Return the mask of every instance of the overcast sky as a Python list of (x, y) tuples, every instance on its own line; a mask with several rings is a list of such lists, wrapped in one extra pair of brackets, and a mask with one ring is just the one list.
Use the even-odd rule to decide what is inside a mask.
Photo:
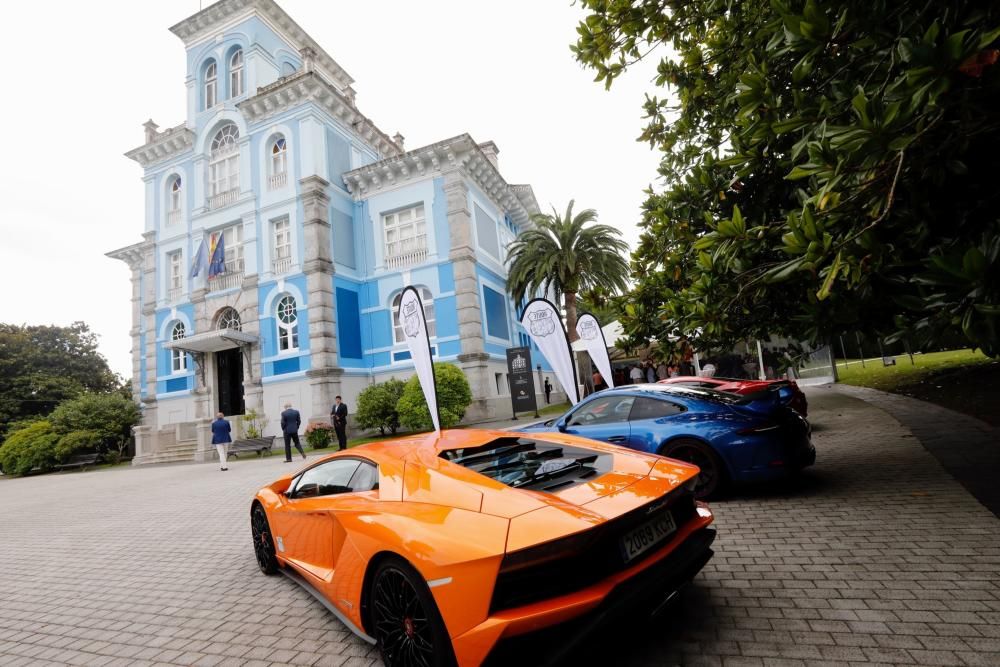
[[(130, 274), (125, 264), (105, 257), (103, 253), (141, 240), (143, 199), (140, 167), (122, 155), (143, 142), (142, 122), (151, 117), (164, 129), (185, 121), (185, 58), (183, 44), (167, 28), (199, 10), (199, 0), (18, 3), (7, 9), (10, 29), (3, 38), (8, 67), (0, 119), (5, 130), (0, 168), (0, 322), (65, 325), (83, 319), (100, 337), (100, 349), (116, 372), (130, 375)], [(643, 93), (652, 90), (652, 64), (623, 78), (608, 92), (577, 64), (568, 49), (583, 11), (563, 0), (472, 0), (329, 2), (280, 0), (282, 6), (355, 80), (358, 108), (388, 134), (403, 133), (408, 150), (468, 131), (478, 141), (496, 141), (501, 169), (509, 183), (531, 183), (542, 207), (564, 209), (569, 199), (598, 211), (600, 221), (618, 227), (634, 248), (643, 189), (656, 178), (657, 155), (634, 140), (641, 130)]]

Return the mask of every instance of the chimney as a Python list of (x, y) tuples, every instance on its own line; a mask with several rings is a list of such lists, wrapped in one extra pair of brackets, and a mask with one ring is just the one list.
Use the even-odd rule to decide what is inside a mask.
[(158, 126), (152, 119), (148, 119), (143, 125), (145, 132), (145, 142), (149, 143), (155, 140), (158, 135)]
[(483, 152), (494, 167), (498, 169), (498, 157), (499, 149), (493, 141), (488, 141), (483, 143), (478, 144), (478, 146)]
[(397, 144), (400, 149), (401, 150), (405, 151), (404, 144), (404, 137), (401, 133), (397, 132), (393, 137), (393, 141)]

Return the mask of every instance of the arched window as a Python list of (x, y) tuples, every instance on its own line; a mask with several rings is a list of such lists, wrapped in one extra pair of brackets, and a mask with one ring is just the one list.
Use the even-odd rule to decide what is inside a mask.
[(285, 173), (287, 165), (286, 156), (286, 142), (284, 137), (279, 136), (274, 141), (271, 148), (271, 163), (272, 175)]
[(244, 91), (244, 82), (243, 53), (241, 49), (238, 49), (232, 53), (230, 60), (230, 97), (237, 97), (242, 95)]
[(218, 325), (218, 329), (223, 330), (228, 330), (241, 331), (241, 320), (237, 311), (233, 308), (227, 308), (219, 315)]
[(278, 345), (279, 351), (290, 351), (298, 349), (297, 305), (294, 297), (290, 295), (285, 295), (279, 300), (276, 310), (278, 334)]
[(182, 181), (181, 177), (177, 176), (172, 181), (170, 185), (169, 200), (169, 212), (173, 213), (181, 211)]
[(204, 84), (204, 108), (209, 109), (215, 105), (218, 99), (217, 90), (217, 67), (215, 62), (211, 61), (205, 69)]
[[(433, 298), (429, 289), (425, 287), (419, 287), (420, 296), (424, 311), (424, 316), (426, 321), (428, 336), (432, 338), (436, 336), (436, 328)], [(394, 343), (405, 343), (405, 338), (404, 329), (398, 313), (402, 291), (393, 298), (391, 305), (393, 324)]]
[[(235, 124), (229, 123), (221, 128), (214, 137), (211, 146), (209, 170), (210, 190), (210, 196), (214, 197), (238, 190), (239, 184), (239, 131)], [(232, 203), (228, 200), (219, 203)]]
[[(183, 350), (177, 349), (171, 349), (171, 373), (177, 373), (182, 372), (187, 370), (187, 354)], [(174, 324), (171, 333), (171, 340), (176, 341), (185, 338), (185, 327), (183, 323), (178, 322)]]

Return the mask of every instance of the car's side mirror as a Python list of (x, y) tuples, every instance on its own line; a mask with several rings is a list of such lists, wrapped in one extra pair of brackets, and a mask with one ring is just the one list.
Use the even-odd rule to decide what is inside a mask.
[(559, 420), (556, 424), (557, 429), (561, 432), (565, 432), (567, 427), (567, 421), (565, 420)]

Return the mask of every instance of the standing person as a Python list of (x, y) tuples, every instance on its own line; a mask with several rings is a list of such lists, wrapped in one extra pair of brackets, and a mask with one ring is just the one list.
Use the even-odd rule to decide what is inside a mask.
[(222, 472), (228, 470), (227, 463), (227, 446), (231, 441), (231, 426), (229, 421), (224, 418), (224, 414), (221, 411), (216, 414), (216, 419), (211, 423), (212, 439), (212, 444), (216, 447)]
[(285, 450), (285, 462), (291, 462), (291, 442), (294, 442), (296, 447), (303, 459), (307, 458), (300, 443), (298, 432), (301, 422), (300, 414), (297, 410), (293, 409), (290, 403), (285, 403), (285, 409), (281, 414), (281, 427), (284, 438)]
[(599, 371), (594, 371), (592, 378), (594, 386), (594, 391), (600, 391), (607, 388), (607, 384), (605, 383), (603, 378)]
[(666, 363), (662, 360), (656, 369), (657, 379), (660, 380), (667, 379), (669, 376), (669, 372)]
[(332, 409), (331, 414), (331, 418), (337, 437), (339, 446), (339, 450), (344, 450), (347, 448), (346, 427), (346, 423), (348, 412), (346, 404), (342, 402), (342, 398), (339, 395), (335, 397), (335, 404)]
[(633, 365), (630, 371), (629, 375), (630, 379), (633, 384), (638, 384), (642, 383), (644, 378), (644, 374), (638, 365)]
[(651, 383), (656, 383), (656, 372), (654, 367), (651, 361), (647, 361), (646, 364), (645, 376), (646, 382)]
[(548, 377), (545, 377), (544, 384), (544, 392), (545, 396), (546, 404), (550, 404), (550, 398), (553, 386), (550, 382)]

